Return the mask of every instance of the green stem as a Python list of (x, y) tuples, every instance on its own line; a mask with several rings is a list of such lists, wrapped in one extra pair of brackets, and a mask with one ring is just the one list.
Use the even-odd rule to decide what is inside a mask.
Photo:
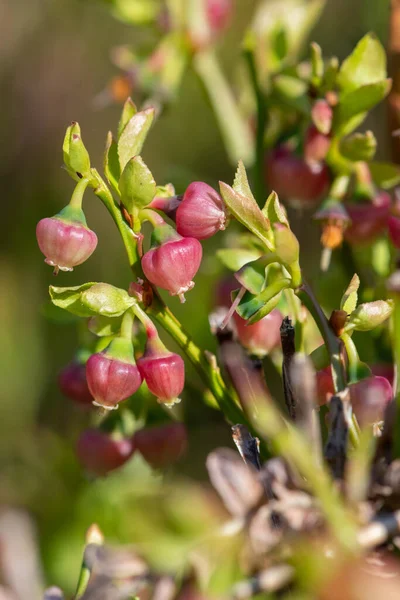
[[(86, 590), (90, 578), (91, 572), (88, 566), (85, 561), (85, 554), (82, 561), (81, 567), (78, 579), (77, 589), (75, 595), (75, 600), (79, 600), (84, 594)], [(85, 547), (90, 544), (102, 545), (104, 541), (103, 535), (97, 525), (93, 524), (88, 530), (86, 535), (85, 542)]]
[(95, 169), (92, 169), (93, 178), (90, 182), (90, 186), (93, 188), (94, 192), (100, 199), (109, 212), (118, 228), (120, 233), (127, 253), (130, 266), (133, 272), (137, 276), (141, 276), (142, 274), (140, 259), (137, 246), (137, 240), (132, 230), (123, 217), (120, 207), (113, 197), (108, 187)]
[(158, 296), (155, 296), (151, 305), (146, 312), (159, 322), (162, 327), (166, 330), (185, 353), (202, 378), (207, 384), (226, 418), (232, 423), (245, 423), (246, 420), (242, 411), (236, 404), (228, 390), (218, 367), (210, 362), (205, 353), (196, 345), (170, 310), (166, 307)]
[(125, 313), (122, 320), (120, 333), (123, 338), (130, 340), (132, 339), (132, 330), (134, 318), (134, 315), (131, 309), (130, 309), (125, 312)]
[(245, 48), (244, 55), (247, 63), (251, 81), (256, 101), (257, 109), (256, 150), (256, 160), (254, 168), (255, 174), (255, 185), (256, 197), (260, 205), (264, 202), (267, 194), (264, 174), (265, 168), (265, 160), (264, 137), (267, 124), (267, 112), (265, 99), (258, 80), (257, 71), (253, 48)]
[[(312, 315), (322, 335), (330, 357), (332, 375), (335, 393), (338, 393), (345, 390), (347, 386), (345, 374), (341, 358), (341, 346), (340, 339), (336, 336), (331, 328), (327, 319), (308, 284), (303, 281), (303, 284), (297, 293), (303, 303)], [(351, 417), (349, 420), (349, 436), (353, 446), (357, 446), (359, 437), (355, 420)]]
[(347, 192), (350, 181), (350, 177), (347, 175), (338, 175), (334, 180), (332, 184), (329, 192), (329, 196), (336, 199), (341, 200), (343, 199)]
[(82, 205), (83, 197), (87, 187), (89, 184), (89, 180), (85, 178), (81, 178), (77, 184), (74, 190), (69, 203), (70, 206), (77, 209), (81, 209)]
[(347, 333), (342, 333), (341, 338), (345, 346), (346, 352), (347, 353), (349, 368), (348, 366), (349, 374), (349, 383), (354, 383), (358, 381), (358, 366), (360, 362), (358, 352), (353, 340)]
[(233, 95), (220, 68), (217, 58), (212, 50), (206, 50), (208, 51), (198, 52), (194, 58), (194, 67), (206, 90), (220, 128), (221, 132), (230, 161), (236, 165), (241, 158), (246, 166), (254, 163), (254, 152), (252, 135), (249, 126), (242, 117), (240, 113)]

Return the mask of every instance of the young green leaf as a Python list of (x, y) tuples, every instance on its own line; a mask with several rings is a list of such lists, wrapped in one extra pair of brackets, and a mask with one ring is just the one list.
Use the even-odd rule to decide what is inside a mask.
[(362, 38), (353, 51), (344, 61), (341, 66), (338, 78), (338, 83), (343, 91), (348, 92), (367, 85), (382, 81), (387, 76), (386, 63), (386, 54), (382, 45), (373, 33), (369, 33)]
[(374, 182), (378, 187), (385, 189), (389, 189), (399, 184), (400, 182), (400, 166), (390, 163), (374, 161), (369, 164), (370, 171)]
[(220, 191), (226, 205), (235, 218), (260, 239), (268, 249), (272, 250), (272, 245), (269, 239), (270, 224), (268, 220), (263, 214), (255, 201), (236, 192), (233, 188), (220, 181)]
[(264, 286), (265, 282), (265, 265), (260, 261), (255, 260), (244, 265), (235, 273), (235, 277), (244, 288), (253, 294), (259, 294), (262, 290)]
[(240, 160), (237, 169), (233, 185), (233, 190), (244, 197), (249, 198), (255, 202), (255, 199), (253, 195), (249, 184), (245, 167), (242, 160)]
[(362, 86), (352, 91), (341, 97), (340, 102), (335, 115), (335, 120), (334, 127), (342, 126), (356, 116), (367, 112), (384, 99), (391, 89), (391, 79), (384, 80)]
[(360, 331), (369, 331), (379, 326), (391, 316), (393, 309), (393, 300), (383, 301), (385, 300), (377, 300), (379, 301), (370, 302), (359, 305), (351, 314), (345, 329), (345, 331), (349, 331), (353, 330)]
[(321, 47), (317, 43), (313, 42), (310, 47), (311, 51), (311, 82), (314, 87), (317, 87), (321, 84), (324, 73), (324, 65)]
[(262, 211), (265, 217), (269, 220), (272, 225), (275, 223), (280, 223), (285, 225), (289, 227), (289, 222), (287, 218), (286, 212), (284, 208), (279, 201), (278, 195), (273, 190), (267, 199)]
[(135, 304), (135, 299), (129, 296), (128, 292), (105, 283), (95, 283), (91, 282), (75, 287), (60, 287), (50, 286), (49, 291), (52, 302), (57, 306), (66, 310), (80, 317), (89, 317), (98, 315), (102, 315), (110, 317), (117, 317), (121, 315), (129, 308)]
[(252, 324), (258, 321), (271, 312), (277, 305), (280, 299), (282, 290), (289, 288), (292, 280), (285, 278), (281, 278), (268, 285), (262, 292), (257, 295), (254, 295), (249, 292), (245, 293), (237, 308), (237, 312), (240, 316), (248, 321), (248, 324)]
[(118, 152), (121, 169), (123, 171), (128, 161), (133, 157), (140, 154), (147, 135), (153, 121), (155, 112), (153, 108), (149, 108), (134, 115), (126, 125), (118, 141)]
[(145, 164), (140, 156), (135, 156), (128, 161), (124, 169), (119, 182), (119, 187), (121, 194), (121, 199), (122, 203), (130, 215), (137, 213), (141, 209), (148, 205), (153, 199), (156, 193), (156, 183), (151, 172)]
[(357, 274), (354, 274), (341, 300), (340, 305), (340, 309), (346, 311), (348, 315), (353, 312), (357, 306), (358, 298), (358, 291), (360, 284), (360, 280)]
[(118, 156), (118, 147), (116, 142), (113, 137), (111, 132), (109, 132), (107, 138), (106, 142), (106, 146), (104, 156), (104, 172), (108, 181), (115, 191), (119, 194), (119, 186), (118, 184), (121, 174), (120, 166)]
[(229, 248), (218, 250), (216, 254), (218, 258), (224, 266), (233, 271), (238, 271), (242, 266), (251, 261), (255, 260), (261, 256), (261, 251), (248, 249), (236, 248), (234, 249)]
[(122, 320), (122, 316), (118, 317), (110, 317), (101, 315), (97, 315), (90, 318), (88, 322), (88, 329), (94, 334), (100, 337), (105, 337), (112, 336), (116, 334), (120, 331), (121, 327)]
[(354, 162), (361, 161), (369, 161), (374, 157), (377, 146), (377, 141), (374, 135), (370, 130), (365, 133), (356, 133), (346, 138), (341, 140), (339, 145), (340, 153), (347, 159)]
[(121, 135), (127, 124), (138, 111), (136, 106), (130, 97), (125, 102), (123, 108), (118, 126), (118, 140)]

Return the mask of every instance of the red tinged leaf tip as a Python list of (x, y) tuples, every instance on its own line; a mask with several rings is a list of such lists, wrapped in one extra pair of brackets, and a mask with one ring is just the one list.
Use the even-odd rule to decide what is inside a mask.
[(111, 471), (120, 467), (128, 461), (134, 452), (134, 442), (132, 438), (120, 439), (115, 439), (107, 433), (94, 429), (88, 429), (83, 432), (79, 438), (76, 446), (76, 450), (79, 461), (86, 470), (98, 476), (103, 476)]
[(201, 182), (194, 182), (189, 185), (177, 210), (176, 215), (176, 219), (177, 231), (181, 236), (195, 238), (199, 240), (208, 238), (220, 231), (225, 229), (227, 217), (224, 204), (222, 198), (215, 190), (205, 183)]
[(154, 468), (162, 468), (178, 460), (185, 452), (187, 448), (187, 436), (186, 427), (181, 423), (173, 423), (154, 427), (141, 429), (134, 434), (133, 440), (135, 449), (139, 451), (145, 460)]

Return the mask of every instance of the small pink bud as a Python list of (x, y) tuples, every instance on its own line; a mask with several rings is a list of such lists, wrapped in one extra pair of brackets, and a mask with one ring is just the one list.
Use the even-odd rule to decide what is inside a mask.
[(232, 16), (232, 0), (206, 0), (206, 8), (207, 16), (210, 28), (214, 33), (218, 33), (224, 30), (228, 26)]
[(86, 378), (86, 368), (85, 364), (76, 360), (73, 360), (63, 368), (58, 377), (58, 382), (61, 392), (67, 397), (82, 405), (91, 406), (93, 401), (93, 397), (90, 392)]
[(372, 202), (357, 203), (346, 203), (345, 206), (351, 220), (351, 224), (347, 229), (345, 233), (345, 239), (352, 245), (360, 245), (372, 243), (387, 227), (390, 214), (390, 209), (391, 201), (390, 196), (387, 192), (381, 191), (373, 198)]
[(259, 356), (263, 356), (280, 346), (280, 327), (282, 323), (283, 316), (278, 309), (273, 309), (270, 313), (257, 322), (251, 325), (247, 325), (247, 321), (239, 316), (237, 313), (234, 313), (234, 319), (237, 336), (241, 344), (252, 354)]
[(201, 182), (194, 182), (189, 185), (177, 210), (176, 215), (177, 232), (184, 237), (191, 237), (199, 240), (209, 238), (220, 230), (224, 230), (226, 225), (226, 214), (223, 200), (215, 190), (205, 183)]
[(181, 423), (173, 423), (156, 427), (141, 429), (135, 433), (133, 439), (135, 447), (142, 455), (145, 460), (154, 468), (162, 468), (178, 460), (184, 453), (187, 447), (187, 436), (186, 427)]
[(388, 219), (388, 231), (389, 237), (394, 247), (400, 249), (400, 218), (396, 216), (391, 215)]
[(133, 439), (128, 438), (124, 439), (115, 439), (105, 432), (95, 429), (87, 429), (80, 436), (77, 443), (76, 450), (79, 460), (85, 469), (98, 476), (102, 476), (126, 463), (132, 455), (134, 451), (134, 444)]
[(53, 217), (43, 219), (37, 224), (36, 235), (39, 247), (42, 252), (46, 257), (45, 262), (55, 268), (55, 274), (58, 270), (67, 271), (72, 271), (74, 267), (79, 265), (86, 261), (96, 249), (97, 243), (97, 237), (95, 233), (87, 227), (85, 218), (82, 210), (67, 206), (57, 215)]
[(355, 414), (360, 425), (363, 426), (369, 425), (383, 420), (385, 411), (387, 406), (393, 399), (393, 391), (391, 385), (385, 377), (375, 376), (371, 376), (356, 383), (349, 386), (351, 403)]
[[(184, 301), (184, 293), (190, 290), (195, 286), (192, 280), (200, 267), (202, 256), (202, 248), (200, 243), (197, 239), (189, 237), (184, 239), (167, 225), (162, 225), (153, 230), (153, 239), (157, 242), (161, 230), (167, 229), (168, 234), (165, 240), (160, 240), (158, 247), (153, 247), (142, 257), (142, 265), (143, 271), (147, 279), (155, 285), (169, 291), (171, 295), (178, 295), (183, 303)], [(161, 232), (162, 236), (164, 231)]]
[(302, 158), (297, 156), (291, 152), (289, 148), (282, 146), (273, 151), (267, 156), (266, 163), (266, 174), (269, 187), (276, 191), (279, 197), (287, 201), (295, 207), (302, 208), (315, 207), (326, 193), (329, 186), (330, 180), (328, 167), (323, 163), (315, 163), (309, 164)]
[(115, 338), (103, 352), (94, 354), (88, 360), (86, 366), (86, 375), (88, 384), (90, 391), (94, 398), (94, 404), (109, 410), (117, 407), (118, 403), (128, 398), (137, 391), (141, 384), (142, 378), (134, 360), (132, 344), (130, 340), (123, 338)]
[(185, 373), (183, 359), (177, 354), (168, 351), (162, 343), (157, 334), (148, 337), (144, 354), (138, 361), (138, 368), (149, 389), (157, 398), (159, 402), (171, 406), (180, 401), (179, 396), (183, 390)]
[(333, 116), (333, 112), (331, 107), (326, 100), (320, 99), (315, 102), (312, 108), (311, 114), (312, 120), (315, 125), (317, 130), (323, 134), (327, 135), (331, 130)]
[(311, 125), (308, 129), (306, 133), (304, 145), (304, 156), (306, 161), (311, 164), (314, 163), (321, 163), (326, 157), (330, 147), (331, 141), (330, 137), (322, 133), (315, 127)]

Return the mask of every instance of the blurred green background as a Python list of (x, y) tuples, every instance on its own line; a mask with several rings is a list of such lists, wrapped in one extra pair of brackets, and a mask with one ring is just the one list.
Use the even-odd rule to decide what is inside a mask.
[[(73, 442), (88, 419), (57, 391), (57, 373), (73, 356), (78, 340), (76, 327), (61, 324), (45, 317), (48, 285), (54, 282), (51, 270), (45, 263), (35, 241), (36, 221), (56, 213), (68, 202), (74, 184), (63, 170), (61, 145), (66, 127), (72, 119), (79, 122), (94, 165), (101, 168), (106, 132), (117, 127), (120, 105), (96, 110), (94, 99), (116, 72), (110, 61), (110, 50), (116, 45), (137, 43), (144, 32), (115, 21), (102, 3), (73, 0), (0, 0), (0, 67), (1, 127), (0, 172), (2, 194), (0, 282), (1, 290), (0, 482), (1, 506), (26, 506), (37, 525), (47, 581), (73, 590), (79, 566), (84, 530), (96, 519), (112, 538), (128, 542), (134, 528), (125, 526), (139, 509), (129, 496), (136, 481), (155, 481), (140, 461), (135, 461), (122, 473), (115, 474), (105, 482), (89, 483), (74, 459)], [(150, 133), (143, 155), (159, 183), (176, 182), (178, 193), (189, 180), (202, 179), (214, 184), (220, 179), (231, 182), (234, 170), (228, 163), (215, 120), (198, 80), (190, 72), (185, 78), (179, 101), (168, 109)], [(325, 54), (345, 57), (364, 33), (372, 29), (386, 42), (389, 0), (328, 0), (323, 15), (312, 36), (322, 47)], [(100, 245), (91, 259), (71, 274), (60, 273), (56, 285), (77, 285), (86, 281), (105, 281), (125, 288), (130, 282), (129, 268), (115, 227), (99, 200), (90, 194), (84, 204), (88, 222), (98, 235)], [(203, 409), (195, 379), (183, 401), (191, 408), (183, 408), (190, 425), (190, 449), (181, 469), (192, 477), (205, 478), (204, 458), (215, 445), (230, 444), (229, 432), (218, 413)], [(168, 301), (199, 344), (213, 350), (213, 341), (205, 324), (212, 301), (213, 285), (221, 269), (212, 256), (218, 240), (205, 243), (205, 259), (195, 287), (182, 307), (175, 298)], [(240, 56), (240, 39), (257, 3), (253, 0), (236, 0), (236, 13), (233, 25), (218, 48), (227, 74), (232, 73)], [(297, 215), (293, 227), (300, 238), (303, 258), (312, 277), (317, 273), (318, 230)], [(380, 142), (385, 143), (387, 134), (383, 108), (377, 111), (365, 128), (372, 127)]]

